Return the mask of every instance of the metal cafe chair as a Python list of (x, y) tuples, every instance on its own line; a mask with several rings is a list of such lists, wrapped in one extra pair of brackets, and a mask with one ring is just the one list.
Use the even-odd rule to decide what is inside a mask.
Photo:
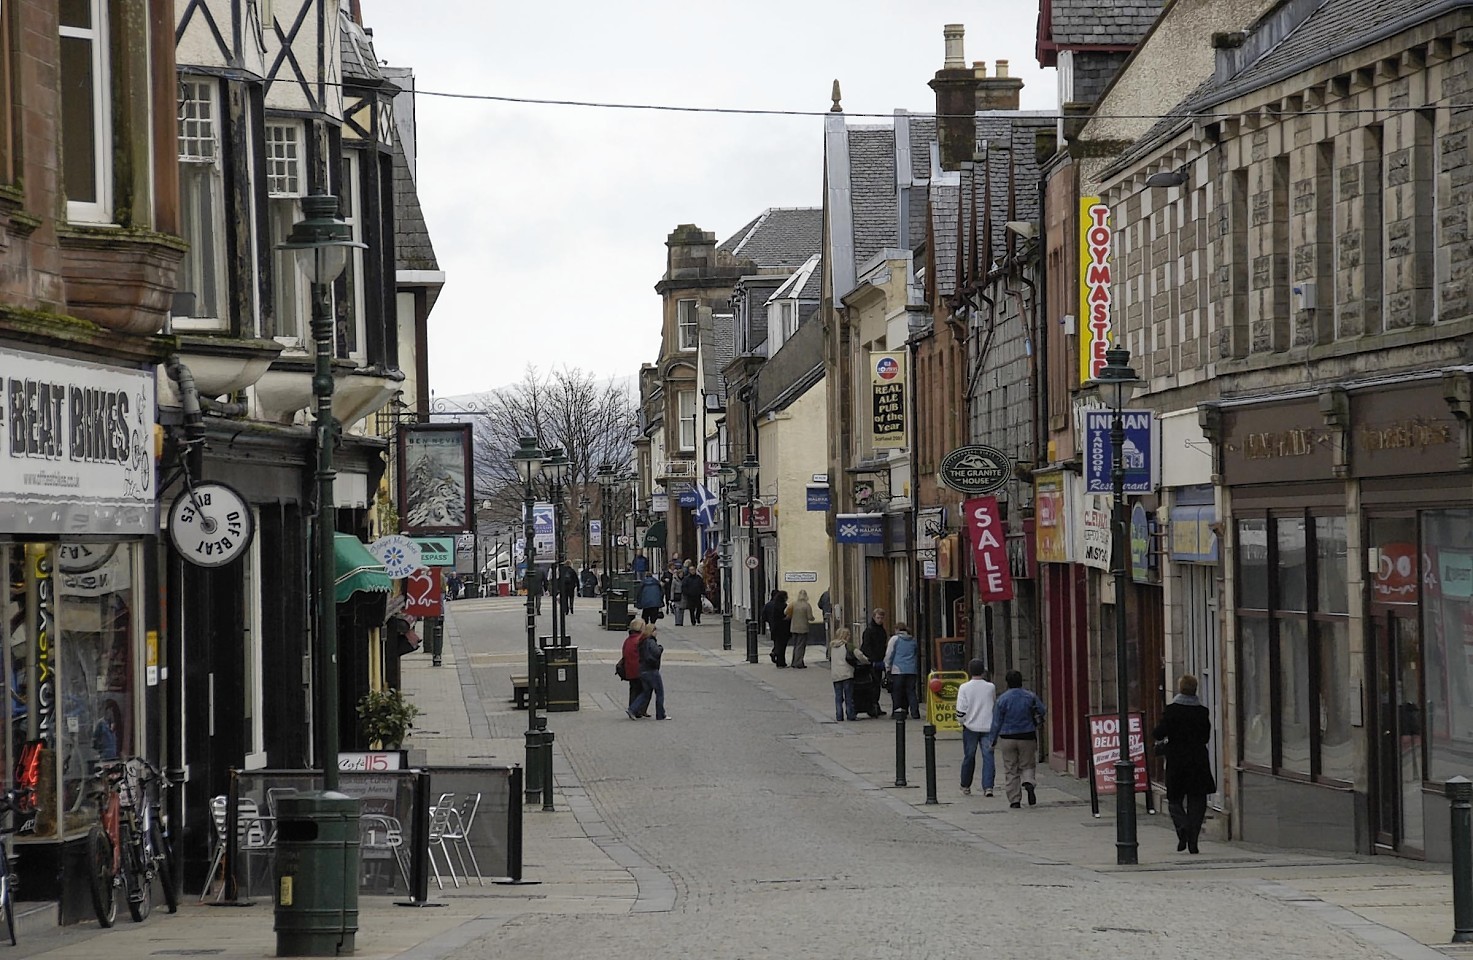
[(447, 804), (431, 806), (427, 836), (427, 850), (438, 888), (443, 889), (443, 881), (434, 849), (438, 846), (446, 862), (446, 869), (457, 889), (461, 886), (458, 874), (456, 874), (450, 848), (447, 841), (454, 832), (450, 818), (455, 809)]
[[(397, 818), (382, 814), (363, 814), (360, 818), (360, 843), (363, 851), (380, 850), (388, 850), (396, 862), (406, 890), (411, 890), (411, 882), (409, 873), (408, 854), (404, 849), (402, 826)], [(366, 858), (363, 866), (369, 866)]]
[[(256, 800), (247, 797), (237, 799), (237, 850), (246, 863), (246, 895), (249, 900), (251, 892), (253, 854), (274, 849), (274, 818), (260, 815)], [(223, 863), (226, 849), (228, 798), (222, 794), (210, 800), (212, 831), (215, 850), (199, 899), (203, 903)], [(224, 886), (216, 899), (224, 898)]]
[[(445, 837), (456, 844), (457, 857), (462, 849), (469, 859), (479, 885), (485, 885), (471, 844), (470, 833), (481, 798), (480, 792), (467, 796), (451, 809), (450, 821), (451, 831)], [(461, 870), (467, 875), (467, 884), (472, 871), (466, 869), (465, 860), (461, 857)]]

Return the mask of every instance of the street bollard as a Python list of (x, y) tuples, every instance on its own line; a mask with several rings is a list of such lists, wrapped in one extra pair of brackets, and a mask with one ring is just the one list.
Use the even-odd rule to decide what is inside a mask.
[(750, 664), (758, 664), (758, 637), (759, 623), (753, 619), (748, 619), (745, 624), (746, 632), (746, 662)]
[(547, 812), (554, 812), (553, 791), (554, 784), (553, 775), (553, 751), (554, 733), (544, 728), (542, 734), (543, 742), (542, 746), (543, 752), (543, 798), (542, 811)]
[(925, 752), (926, 782), (926, 805), (939, 804), (937, 783), (936, 748), (936, 725), (927, 723), (923, 728)]
[(907, 787), (905, 768), (905, 725), (906, 713), (902, 710), (895, 715), (895, 734), (896, 738), (895, 751), (896, 769), (894, 786), (899, 787)]
[(1452, 942), (1456, 943), (1473, 941), (1473, 781), (1459, 775), (1446, 781), (1444, 791), (1449, 803), (1451, 821), (1450, 826), (1454, 916), (1454, 931)]

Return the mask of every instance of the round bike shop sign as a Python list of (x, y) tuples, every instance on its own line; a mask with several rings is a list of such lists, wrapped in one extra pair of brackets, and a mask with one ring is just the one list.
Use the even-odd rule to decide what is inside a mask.
[(1012, 473), (1012, 462), (1006, 453), (992, 446), (976, 444), (959, 447), (949, 452), (941, 462), (938, 473), (941, 480), (947, 487), (971, 495), (981, 495), (991, 493), (1005, 486)]

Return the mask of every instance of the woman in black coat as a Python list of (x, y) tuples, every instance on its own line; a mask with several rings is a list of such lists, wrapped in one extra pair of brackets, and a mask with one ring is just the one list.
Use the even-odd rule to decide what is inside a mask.
[(763, 616), (768, 626), (773, 645), (770, 658), (777, 667), (785, 669), (788, 665), (786, 652), (790, 637), (790, 620), (786, 612), (788, 598), (786, 592), (780, 589), (774, 589), (768, 604), (764, 607)]
[(1208, 795), (1216, 792), (1217, 787), (1209, 759), (1208, 746), (1211, 735), (1211, 723), (1208, 710), (1197, 697), (1198, 679), (1190, 673), (1179, 678), (1177, 696), (1164, 708), (1161, 720), (1153, 729), (1153, 740), (1164, 743), (1166, 794), (1170, 813), (1178, 836), (1178, 852), (1186, 850), (1193, 854), (1199, 853), (1198, 841), (1205, 815)]

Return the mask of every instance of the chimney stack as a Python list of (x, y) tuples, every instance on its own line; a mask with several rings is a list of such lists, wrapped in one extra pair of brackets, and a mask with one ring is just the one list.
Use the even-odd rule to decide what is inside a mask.
[(1009, 60), (999, 59), (995, 65), (994, 75), (990, 78), (979, 75), (976, 81), (976, 109), (980, 111), (988, 110), (1001, 111), (1017, 111), (1020, 106), (1020, 93), (1024, 82), (1019, 78), (1012, 78), (1009, 73)]
[(967, 65), (963, 49), (964, 26), (959, 24), (949, 24), (944, 27), (945, 59), (943, 66), (929, 83), (935, 94), (938, 136), (942, 167), (946, 170), (958, 170), (962, 161), (970, 161), (974, 150), (978, 79), (973, 68)]

